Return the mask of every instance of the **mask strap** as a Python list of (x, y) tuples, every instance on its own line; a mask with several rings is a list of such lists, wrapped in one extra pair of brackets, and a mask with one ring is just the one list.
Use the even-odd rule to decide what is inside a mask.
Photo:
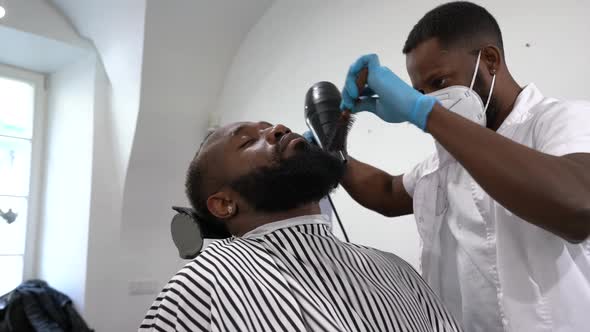
[(496, 76), (496, 74), (494, 74), (492, 79), (491, 86), (486, 103), (484, 109), (484, 113), (486, 112), (491, 99), (492, 93), (494, 88)]
[(474, 83), (476, 78), (480, 62), (481, 50), (480, 50), (478, 54), (476, 65), (471, 82), (470, 86), (470, 90), (473, 90)]
[[(470, 90), (473, 90), (473, 88), (478, 71), (480, 62), (481, 54), (481, 50), (480, 50), (477, 58), (475, 70), (472, 78), (470, 86)], [(486, 103), (484, 109), (484, 113), (486, 112), (490, 102), (495, 83), (496, 75), (497, 74), (494, 74), (492, 80), (490, 89)]]

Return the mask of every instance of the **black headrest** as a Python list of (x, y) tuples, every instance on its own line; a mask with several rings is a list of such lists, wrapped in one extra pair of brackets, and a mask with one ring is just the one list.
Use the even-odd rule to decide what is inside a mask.
[(209, 221), (198, 217), (193, 208), (179, 207), (172, 207), (177, 213), (173, 218), (171, 224), (171, 233), (174, 243), (178, 249), (180, 257), (184, 259), (191, 259), (197, 256), (200, 252), (205, 238), (212, 239), (222, 239), (232, 237), (225, 225), (220, 222)]

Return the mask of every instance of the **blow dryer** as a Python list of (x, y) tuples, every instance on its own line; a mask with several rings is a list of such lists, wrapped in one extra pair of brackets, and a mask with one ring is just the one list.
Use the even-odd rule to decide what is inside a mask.
[(335, 85), (330, 82), (323, 81), (315, 84), (307, 91), (305, 98), (304, 118), (307, 125), (319, 147), (328, 152), (335, 154), (345, 163), (347, 156), (346, 147), (346, 140), (349, 124), (343, 118), (340, 109), (341, 95), (339, 90)]
[[(347, 159), (346, 141), (348, 133), (354, 121), (353, 117), (350, 110), (341, 110), (340, 105), (342, 97), (338, 88), (330, 82), (323, 81), (315, 84), (308, 90), (305, 99), (305, 105), (304, 116), (306, 123), (318, 145), (324, 150), (333, 154), (340, 158), (345, 163)], [(368, 69), (364, 68), (359, 73), (356, 79), (357, 90), (361, 91), (366, 85), (368, 77)]]
[[(343, 114), (340, 109), (341, 97), (340, 91), (335, 85), (330, 82), (323, 81), (315, 84), (307, 91), (305, 98), (304, 117), (307, 125), (319, 147), (328, 152), (334, 154), (344, 162), (347, 161), (346, 141), (349, 129), (352, 123), (352, 117), (348, 114)], [(327, 199), (342, 231), (345, 240), (349, 242), (348, 236), (330, 195), (328, 195)]]

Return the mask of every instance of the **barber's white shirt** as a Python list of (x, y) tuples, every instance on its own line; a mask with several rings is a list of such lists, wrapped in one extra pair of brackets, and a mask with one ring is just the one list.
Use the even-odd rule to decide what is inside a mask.
[[(590, 331), (590, 240), (577, 244), (571, 244), (559, 237), (519, 218), (491, 198), (473, 179), (455, 159), (434, 154), (404, 176), (404, 187), (413, 198), (414, 210), (422, 245), (421, 268), (424, 277), (467, 331)], [(534, 85), (530, 84), (519, 95), (512, 112), (497, 132), (514, 141), (544, 153), (559, 156), (575, 153), (590, 153), (590, 102), (566, 102), (544, 97)]]

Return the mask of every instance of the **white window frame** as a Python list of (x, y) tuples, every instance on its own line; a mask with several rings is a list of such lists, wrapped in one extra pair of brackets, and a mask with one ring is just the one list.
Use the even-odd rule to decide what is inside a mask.
[(41, 195), (43, 183), (43, 159), (44, 161), (43, 149), (45, 134), (45, 130), (46, 98), (47, 94), (46, 87), (46, 75), (30, 71), (3, 64), (0, 64), (0, 77), (22, 81), (31, 84), (34, 89), (34, 99), (33, 132), (31, 142), (31, 160), (30, 179), (27, 214), (27, 222), (25, 242), (25, 249), (23, 259), (23, 280), (34, 278), (36, 274), (36, 262), (39, 225), (40, 225), (39, 219), (41, 215)]

